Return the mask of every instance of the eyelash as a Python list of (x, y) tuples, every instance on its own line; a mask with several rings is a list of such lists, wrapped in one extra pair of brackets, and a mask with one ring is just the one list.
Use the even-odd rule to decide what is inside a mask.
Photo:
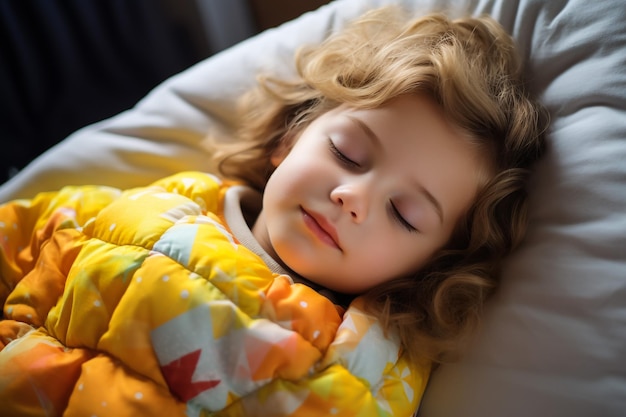
[(343, 165), (347, 168), (352, 169), (362, 167), (358, 163), (350, 159), (337, 148), (331, 139), (329, 139), (329, 147), (332, 153), (339, 161)]
[(390, 208), (390, 212), (394, 219), (403, 227), (408, 231), (414, 233), (420, 232), (416, 228), (407, 221), (406, 220), (399, 211), (393, 202), (394, 201), (389, 200)]

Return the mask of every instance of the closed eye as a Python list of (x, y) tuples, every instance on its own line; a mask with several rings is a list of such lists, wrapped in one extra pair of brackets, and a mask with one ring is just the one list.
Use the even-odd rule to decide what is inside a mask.
[(329, 138), (328, 142), (329, 144), (329, 148), (332, 153), (338, 160), (344, 166), (349, 169), (359, 168), (362, 166), (356, 162), (349, 158), (337, 148), (331, 139)]
[(419, 230), (416, 228), (405, 219), (392, 201), (390, 199), (389, 210), (392, 217), (403, 227), (408, 231), (414, 233), (419, 233)]

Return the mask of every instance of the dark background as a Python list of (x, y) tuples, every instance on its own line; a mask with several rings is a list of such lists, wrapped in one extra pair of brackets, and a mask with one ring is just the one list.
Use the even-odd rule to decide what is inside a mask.
[[(161, 81), (224, 48), (246, 37), (294, 18), (306, 11), (314, 9), (330, 0), (0, 0), (0, 183), (5, 181), (39, 154), (81, 127), (111, 116), (131, 107)], [(236, 12), (224, 12), (235, 4), (239, 6)]]

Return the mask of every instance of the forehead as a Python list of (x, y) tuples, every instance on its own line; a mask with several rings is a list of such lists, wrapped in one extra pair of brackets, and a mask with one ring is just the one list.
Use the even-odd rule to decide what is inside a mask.
[(398, 150), (407, 149), (407, 158), (413, 155), (410, 148), (421, 148), (425, 145), (437, 145), (443, 150), (449, 151), (450, 157), (460, 153), (465, 157), (476, 159), (482, 167), (483, 174), (487, 174), (491, 165), (491, 154), (485, 141), (479, 140), (450, 121), (443, 111), (442, 107), (426, 94), (420, 95), (413, 94), (398, 97), (376, 108), (368, 109), (362, 109), (341, 105), (330, 112), (336, 115), (352, 121), (370, 136), (378, 140), (388, 148)]
[(379, 107), (368, 109), (362, 109), (341, 105), (328, 113), (341, 122), (354, 124), (371, 138), (381, 143), (395, 147), (410, 146), (415, 144), (436, 143), (466, 147), (469, 152), (476, 146), (466, 133), (449, 121), (443, 110), (435, 101), (424, 95), (405, 95), (390, 101)]

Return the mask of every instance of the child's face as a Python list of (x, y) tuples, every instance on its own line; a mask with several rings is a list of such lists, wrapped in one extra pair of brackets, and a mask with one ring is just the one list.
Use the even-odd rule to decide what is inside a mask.
[(445, 120), (441, 109), (428, 98), (419, 96), (403, 96), (377, 109), (358, 109), (342, 106), (327, 113), (315, 120), (303, 131), (290, 151), (275, 155), (274, 161), (277, 167), (268, 182), (263, 197), (263, 210), (252, 230), (263, 247), (277, 260), (304, 277), (330, 289), (346, 293), (361, 293), (380, 283), (415, 272), (448, 242), (457, 222), (468, 210), (487, 171), (484, 159), (476, 148)]

